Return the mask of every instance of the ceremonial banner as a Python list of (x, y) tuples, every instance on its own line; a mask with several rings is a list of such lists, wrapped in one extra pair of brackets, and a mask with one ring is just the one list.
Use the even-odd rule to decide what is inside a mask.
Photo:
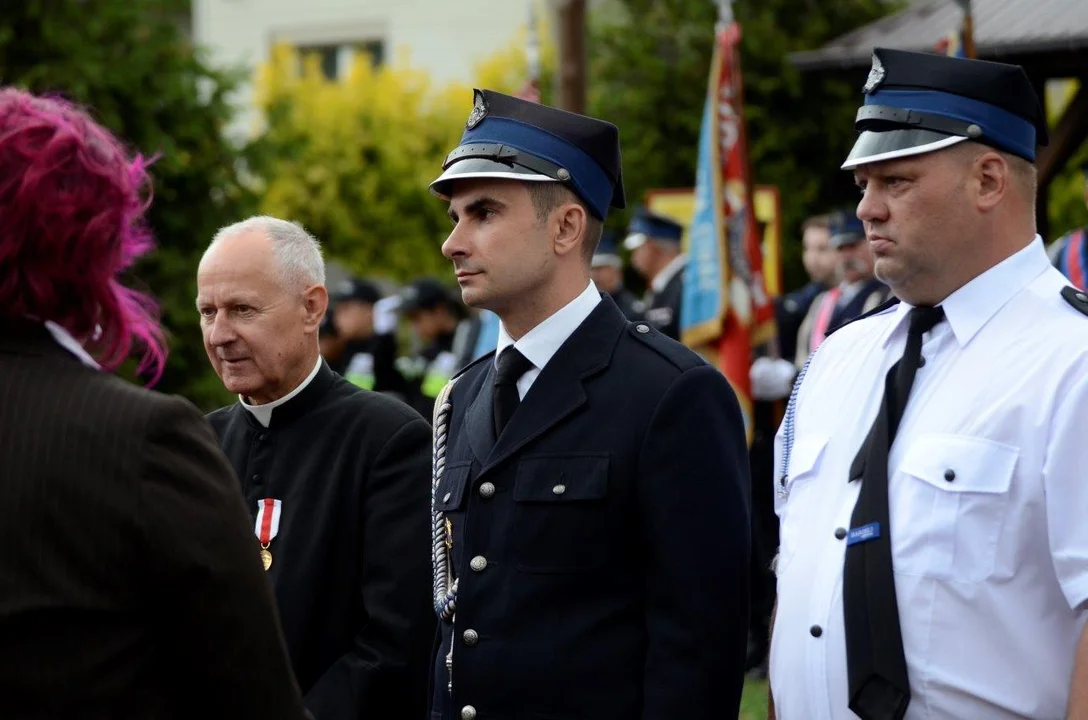
[(530, 3), (529, 11), (530, 13), (528, 29), (528, 41), (526, 50), (528, 75), (526, 83), (517, 95), (521, 99), (539, 104), (541, 100), (540, 85), (540, 48), (534, 3)]
[(717, 34), (699, 143), (694, 210), (689, 236), (689, 261), (685, 269), (684, 290), (680, 322), (683, 343), (712, 358), (733, 386), (743, 410), (749, 442), (752, 436), (752, 406), (749, 375), (753, 347), (775, 338), (774, 307), (765, 287), (762, 252), (753, 212), (743, 111), (742, 81), (738, 50), (741, 36), (739, 24), (730, 19)]

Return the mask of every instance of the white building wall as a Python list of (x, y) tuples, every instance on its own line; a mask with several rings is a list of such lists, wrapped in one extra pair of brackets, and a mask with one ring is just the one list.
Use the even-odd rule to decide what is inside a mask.
[[(206, 49), (213, 64), (224, 66), (246, 66), (252, 70), (266, 60), (273, 45), (281, 41), (303, 46), (365, 43), (376, 40), (383, 42), (385, 61), (393, 61), (401, 50), (408, 49), (411, 66), (427, 71), (437, 84), (470, 81), (476, 63), (508, 45), (528, 19), (531, 0), (193, 0), (193, 34), (195, 42)], [(231, 130), (233, 135), (253, 128), (253, 112), (244, 112)], [(244, 110), (251, 107), (252, 93), (248, 86), (242, 89), (235, 101)]]

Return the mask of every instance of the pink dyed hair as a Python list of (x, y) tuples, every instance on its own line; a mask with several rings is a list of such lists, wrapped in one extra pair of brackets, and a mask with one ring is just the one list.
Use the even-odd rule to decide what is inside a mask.
[(121, 284), (118, 276), (154, 246), (143, 217), (150, 202), (148, 161), (138, 154), (130, 159), (120, 141), (76, 105), (55, 97), (37, 97), (21, 90), (0, 89), (0, 323), (28, 318), (50, 320), (70, 331), (105, 368), (115, 369), (137, 348), (143, 353), (137, 371), (153, 385), (162, 375), (167, 352), (154, 300)]

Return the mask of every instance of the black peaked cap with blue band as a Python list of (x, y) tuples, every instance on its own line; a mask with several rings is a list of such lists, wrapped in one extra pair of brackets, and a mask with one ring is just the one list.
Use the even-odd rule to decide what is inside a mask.
[(673, 243), (677, 245), (681, 244), (684, 226), (668, 217), (640, 208), (631, 219), (627, 230), (628, 234), (624, 242), (626, 248), (633, 251), (651, 239), (663, 242)]
[(1034, 162), (1037, 147), (1048, 144), (1046, 121), (1039, 99), (1025, 72), (1017, 65), (953, 57), (931, 53), (875, 48), (873, 54), (872, 67), (863, 90), (866, 99), (857, 114), (855, 125), (860, 134), (842, 169), (852, 169), (859, 165), (936, 151), (966, 140), (972, 140)]
[(859, 242), (865, 238), (865, 230), (862, 222), (853, 210), (839, 210), (831, 214), (829, 225), (831, 247), (838, 248), (855, 244)]
[(453, 181), (480, 178), (502, 178), (530, 182), (561, 182), (577, 195), (597, 219), (605, 220), (609, 207), (625, 208), (625, 200), (621, 169), (619, 135), (617, 127), (611, 123), (531, 102), (493, 91), (475, 89), (474, 105), (458, 147), (449, 154), (443, 164), (443, 174), (429, 185), (432, 193), (449, 200)]

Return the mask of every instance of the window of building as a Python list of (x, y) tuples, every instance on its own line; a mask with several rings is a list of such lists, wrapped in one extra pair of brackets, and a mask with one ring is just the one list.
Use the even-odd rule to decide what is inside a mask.
[(380, 66), (384, 61), (384, 42), (380, 40), (369, 40), (351, 43), (307, 44), (298, 46), (300, 51), (300, 60), (317, 55), (322, 73), (327, 79), (333, 80), (342, 78), (358, 55), (368, 55), (374, 68)]

